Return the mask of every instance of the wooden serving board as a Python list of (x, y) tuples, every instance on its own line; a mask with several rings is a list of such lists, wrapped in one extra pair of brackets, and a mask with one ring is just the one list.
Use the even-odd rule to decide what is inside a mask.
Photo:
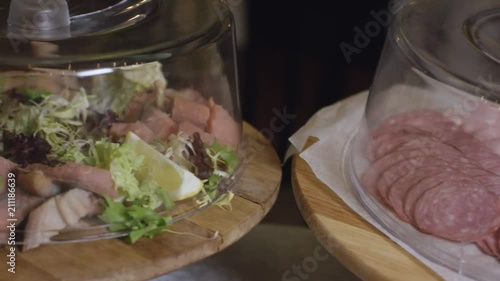
[[(327, 186), (317, 179), (310, 167), (300, 156), (294, 155), (292, 169), (292, 183), (294, 194), (300, 210), (307, 223), (321, 244), (345, 266), (363, 280), (378, 281), (429, 281), (442, 280), (442, 278), (390, 239), (355, 212), (334, 192)], [(307, 143), (307, 148), (318, 139), (310, 138)]]
[[(164, 233), (150, 239), (144, 238), (131, 245), (120, 239), (101, 240), (92, 242), (48, 245), (22, 253), (18, 250), (16, 254), (16, 274), (8, 272), (6, 262), (8, 253), (6, 247), (0, 248), (0, 281), (78, 281), (83, 280), (124, 281), (147, 280), (167, 273), (205, 258), (222, 250), (241, 238), (263, 219), (276, 200), (281, 179), (281, 164), (278, 156), (270, 144), (250, 125), (244, 123), (244, 138), (247, 148), (252, 148), (252, 157), (248, 159), (246, 169), (233, 191), (235, 195), (232, 205), (232, 211), (226, 211), (216, 206), (211, 206), (183, 221), (175, 223), (170, 229), (175, 231), (192, 233), (207, 238), (203, 239), (187, 235)], [(219, 235), (211, 239), (217, 231)]]

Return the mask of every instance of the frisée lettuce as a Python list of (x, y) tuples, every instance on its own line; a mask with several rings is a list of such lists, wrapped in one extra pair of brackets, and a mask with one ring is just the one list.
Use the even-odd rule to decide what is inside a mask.
[(113, 179), (115, 186), (123, 196), (122, 199), (127, 203), (136, 205), (153, 210), (162, 205), (167, 199), (168, 195), (162, 193), (160, 187), (153, 179), (149, 177), (141, 181), (136, 177), (136, 173), (144, 164), (144, 156), (136, 154), (130, 145), (114, 143), (104, 140), (95, 142), (94, 166), (109, 170)]

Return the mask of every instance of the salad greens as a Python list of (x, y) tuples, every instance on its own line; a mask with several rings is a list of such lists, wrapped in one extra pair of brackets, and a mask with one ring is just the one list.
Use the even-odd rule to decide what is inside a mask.
[(236, 152), (230, 145), (222, 146), (215, 140), (213, 144), (206, 148), (206, 152), (211, 159), (213, 164), (214, 169), (216, 174), (222, 174), (225, 176), (232, 173), (238, 162), (238, 158)]
[[(92, 88), (88, 94), (84, 88), (62, 89), (56, 93), (31, 87), (10, 88), (5, 75), (0, 75), (0, 87), (3, 93), (0, 103), (0, 152), (2, 156), (9, 158), (19, 164), (42, 163), (50, 166), (66, 162), (78, 163), (108, 170), (111, 175), (115, 188), (119, 191), (120, 197), (114, 200), (104, 196), (104, 212), (98, 217), (111, 225), (110, 231), (131, 230), (129, 239), (132, 243), (141, 237), (151, 237), (156, 234), (165, 231), (164, 227), (172, 223), (172, 217), (162, 217), (154, 210), (161, 206), (167, 210), (172, 209), (175, 205), (168, 193), (164, 191), (152, 177), (138, 177), (138, 171), (143, 170), (146, 164), (144, 156), (137, 154), (129, 144), (112, 142), (103, 132), (110, 128), (101, 124), (103, 118), (116, 117), (121, 120), (133, 100), (146, 92), (155, 91), (156, 105), (162, 107), (166, 97), (165, 90), (167, 85), (160, 63), (156, 62), (137, 66), (123, 67), (113, 73), (91, 77)], [(234, 147), (221, 145), (216, 141), (210, 145), (205, 145), (199, 138), (196, 145), (187, 135), (181, 134), (171, 135), (168, 141), (156, 141), (154, 147), (179, 166), (195, 174), (203, 183), (201, 204), (213, 203), (223, 208), (230, 207), (230, 202), (234, 195), (230, 192), (220, 197), (217, 202), (213, 202), (217, 196), (219, 184), (230, 177), (238, 163), (238, 158)], [(194, 158), (198, 159), (198, 166)], [(93, 127), (99, 127), (99, 131)]]
[[(202, 199), (197, 202), (201, 205), (206, 204), (211, 202), (217, 197), (218, 187), (222, 180), (228, 179), (234, 170), (238, 162), (238, 157), (234, 149), (230, 146), (222, 146), (215, 140), (212, 145), (208, 146), (205, 150), (206, 153), (210, 158), (212, 162), (213, 172), (208, 178), (204, 180), (204, 184), (203, 191), (204, 195)], [(235, 196), (229, 192), (222, 196), (216, 204), (220, 206), (230, 206), (231, 199)]]
[(172, 201), (167, 198), (168, 194), (164, 193), (155, 181), (150, 176), (141, 182), (136, 178), (136, 172), (143, 166), (144, 156), (136, 154), (130, 145), (114, 143), (104, 140), (95, 142), (95, 148), (94, 163), (96, 167), (105, 169), (110, 171), (112, 177), (116, 187), (123, 196), (125, 201), (132, 204), (153, 210), (159, 207), (164, 201)]
[(135, 205), (126, 206), (123, 202), (114, 202), (110, 197), (104, 196), (106, 210), (98, 217), (107, 223), (112, 224), (109, 228), (112, 231), (131, 230), (128, 236), (128, 238), (131, 243), (135, 243), (139, 238), (144, 237), (152, 238), (155, 235), (166, 231), (165, 227), (172, 225), (172, 217), (161, 217), (158, 213), (151, 209)]

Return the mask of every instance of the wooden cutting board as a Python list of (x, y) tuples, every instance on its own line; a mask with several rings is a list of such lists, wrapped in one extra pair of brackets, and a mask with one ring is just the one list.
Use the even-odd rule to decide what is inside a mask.
[[(263, 219), (276, 200), (281, 179), (281, 165), (279, 157), (267, 140), (248, 124), (244, 124), (244, 138), (249, 154), (246, 169), (233, 191), (236, 194), (232, 203), (232, 211), (226, 211), (216, 206), (211, 206), (185, 220), (174, 224), (170, 229), (174, 231), (192, 233), (207, 239), (202, 239), (188, 235), (164, 233), (151, 239), (144, 238), (131, 245), (119, 239), (112, 239), (81, 243), (49, 245), (22, 253), (18, 250), (16, 254), (16, 274), (7, 271), (7, 248), (0, 248), (0, 281), (78, 281), (82, 280), (123, 281), (145, 280), (159, 276), (195, 262), (221, 251), (242, 237)], [(217, 237), (210, 239), (217, 232)]]
[[(317, 179), (310, 167), (300, 156), (294, 155), (292, 169), (292, 182), (294, 194), (300, 210), (308, 225), (321, 244), (345, 266), (363, 280), (376, 281), (429, 281), (442, 280), (442, 278), (390, 239), (351, 209), (340, 197), (327, 186)], [(318, 139), (310, 138), (307, 143), (307, 148)]]

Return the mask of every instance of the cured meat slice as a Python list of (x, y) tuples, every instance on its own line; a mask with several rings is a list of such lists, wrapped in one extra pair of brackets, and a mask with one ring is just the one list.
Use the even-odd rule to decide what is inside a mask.
[(498, 246), (499, 240), (500, 231), (498, 228), (497, 230), (492, 233), (491, 233), (481, 240), (476, 242), (476, 243), (480, 248), (481, 250), (487, 254), (495, 257), (500, 258), (500, 250)]
[(184, 99), (204, 105), (208, 105), (208, 103), (207, 99), (202, 96), (199, 92), (191, 88), (181, 89), (183, 90), (178, 90), (170, 89), (170, 88), (166, 90), (166, 95), (172, 97), (172, 98), (176, 97), (180, 97)]
[[(362, 177), (362, 184), (366, 187), (368, 191), (374, 195), (377, 195), (376, 187), (381, 177), (385, 177), (381, 179), (389, 183), (406, 174), (422, 164), (425, 157), (416, 151), (412, 150), (405, 150), (403, 151), (398, 151), (378, 159)], [(390, 173), (384, 173), (395, 165), (396, 168)]]
[(467, 179), (458, 179), (454, 179), (446, 180), (442, 183), (424, 193), (418, 200), (415, 205), (413, 214), (415, 226), (422, 231), (439, 237), (454, 241), (474, 242), (482, 239), (496, 228), (496, 219), (500, 214), (499, 198), (492, 192), (475, 182)]
[(484, 142), (485, 145), (492, 150), (495, 154), (500, 155), (500, 137), (499, 139), (495, 139), (487, 141)]
[(241, 127), (225, 109), (221, 106), (213, 103), (212, 98), (209, 103), (212, 105), (210, 109), (210, 119), (208, 120), (208, 124), (207, 131), (216, 138), (219, 143), (223, 145), (231, 145), (236, 147), (240, 144), (241, 138)]
[(130, 130), (132, 132), (138, 136), (144, 141), (148, 143), (152, 142), (155, 136), (155, 135), (150, 128), (141, 122), (138, 121), (134, 123), (113, 123), (109, 131), (110, 136), (115, 140), (119, 140), (125, 137)]
[(492, 256), (496, 256), (496, 254), (495, 254), (490, 246), (490, 245), (486, 240), (482, 240), (477, 242), (476, 243), (483, 252), (488, 255)]
[(461, 152), (452, 146), (447, 144), (436, 138), (427, 135), (415, 134), (405, 134), (403, 135), (393, 135), (391, 139), (388, 139), (377, 147), (375, 151), (375, 156), (377, 159), (388, 154), (397, 150), (401, 150), (412, 149), (421, 151), (424, 155), (431, 155), (449, 153), (450, 155), (454, 155), (461, 154)]
[(387, 192), (386, 197), (388, 204), (392, 207), (395, 212), (403, 221), (407, 222), (411, 222), (412, 220), (404, 210), (404, 203), (408, 192), (417, 186), (426, 185), (430, 186), (435, 185), (439, 183), (440, 179), (432, 179), (431, 177), (437, 173), (444, 171), (451, 173), (453, 172), (453, 169), (449, 167), (447, 168), (443, 166), (442, 167), (434, 166), (426, 166), (416, 171), (408, 176), (402, 178), (394, 183)]
[(473, 138), (473, 137), (466, 133), (458, 131), (450, 135), (448, 143), (454, 146), (467, 156), (469, 158), (477, 162), (486, 169), (500, 176), (500, 156), (495, 153), (484, 144)]
[(472, 177), (479, 182), (482, 185), (499, 196), (500, 196), (500, 177), (485, 170), (484, 170), (482, 174), (478, 173)]
[(474, 137), (478, 140), (482, 142), (490, 141), (491, 140), (500, 139), (500, 125), (498, 125), (494, 127), (488, 127), (478, 131), (473, 134)]
[(51, 167), (40, 164), (31, 164), (26, 167), (27, 170), (40, 171), (47, 176), (58, 180), (67, 181), (75, 184), (75, 185), (100, 195), (107, 195), (114, 199), (118, 197), (118, 192), (114, 187), (114, 183), (110, 172), (104, 169), (68, 162), (67, 163), (56, 167)]
[(184, 121), (189, 122), (203, 130), (207, 127), (207, 123), (210, 117), (210, 110), (207, 106), (191, 101), (179, 97), (175, 97), (172, 112), (172, 118), (175, 122), (180, 123)]
[(439, 112), (430, 110), (414, 110), (416, 111), (407, 112), (390, 117), (383, 121), (380, 127), (404, 126), (408, 126), (413, 127), (432, 134), (437, 137), (443, 131), (447, 131), (457, 127), (456, 123), (449, 119), (443, 114)]
[(471, 177), (481, 178), (489, 173), (481, 168), (468, 163), (462, 162), (460, 158), (455, 158), (451, 157), (448, 162), (443, 160), (430, 158), (425, 162), (421, 168), (397, 181), (386, 190), (386, 199), (388, 203), (401, 218), (406, 221), (412, 220), (411, 213), (414, 202), (427, 190), (433, 187), (436, 183), (448, 178), (457, 178), (464, 177), (464, 173)]
[(437, 174), (426, 178), (416, 184), (409, 189), (407, 191), (404, 196), (403, 206), (403, 210), (404, 216), (410, 220), (410, 222), (414, 222), (413, 210), (415, 204), (422, 195), (429, 190), (432, 189), (453, 178), (457, 174), (451, 169), (446, 169)]
[(176, 133), (178, 129), (177, 124), (169, 117), (167, 113), (161, 111), (161, 110), (151, 107), (146, 113), (144, 118), (144, 122), (147, 127), (151, 130), (158, 139), (163, 140), (167, 140), (170, 135)]
[(150, 90), (151, 91), (145, 91), (134, 96), (133, 97), (125, 110), (124, 122), (132, 123), (140, 120), (144, 112), (145, 108), (156, 99), (156, 95), (154, 91)]
[(422, 130), (418, 128), (407, 125), (401, 124), (397, 124), (399, 125), (387, 126), (389, 125), (379, 127), (376, 129), (372, 131), (371, 135), (373, 139), (374, 140), (378, 140), (378, 139), (387, 135), (394, 134), (425, 134), (430, 135), (429, 132)]
[[(425, 139), (421, 141), (417, 140), (412, 144), (410, 143), (403, 149), (394, 151), (385, 155), (374, 163), (371, 169), (367, 172), (363, 178), (367, 177), (363, 182), (369, 184), (370, 182), (376, 184), (377, 190), (380, 194), (382, 199), (387, 200), (387, 193), (392, 184), (399, 178), (407, 175), (425, 166), (436, 166), (439, 162), (444, 168), (449, 162), (449, 166), (453, 166), (471, 164), (472, 166), (472, 161), (462, 156), (460, 152), (452, 147), (442, 143), (436, 142), (426, 143)], [(412, 145), (417, 147), (411, 148)]]
[(498, 129), (498, 124), (500, 124), (500, 111), (493, 106), (485, 103), (479, 103), (478, 107), (468, 115), (464, 116), (463, 121), (463, 128), (465, 132), (474, 134), (479, 131), (485, 129), (493, 127), (497, 127)]
[(200, 128), (190, 123), (191, 122), (184, 121), (179, 124), (179, 132), (183, 132), (189, 136), (191, 136), (195, 133), (199, 133), (200, 136), (202, 141), (207, 144), (212, 144), (214, 140), (214, 137), (210, 134), (205, 132)]

